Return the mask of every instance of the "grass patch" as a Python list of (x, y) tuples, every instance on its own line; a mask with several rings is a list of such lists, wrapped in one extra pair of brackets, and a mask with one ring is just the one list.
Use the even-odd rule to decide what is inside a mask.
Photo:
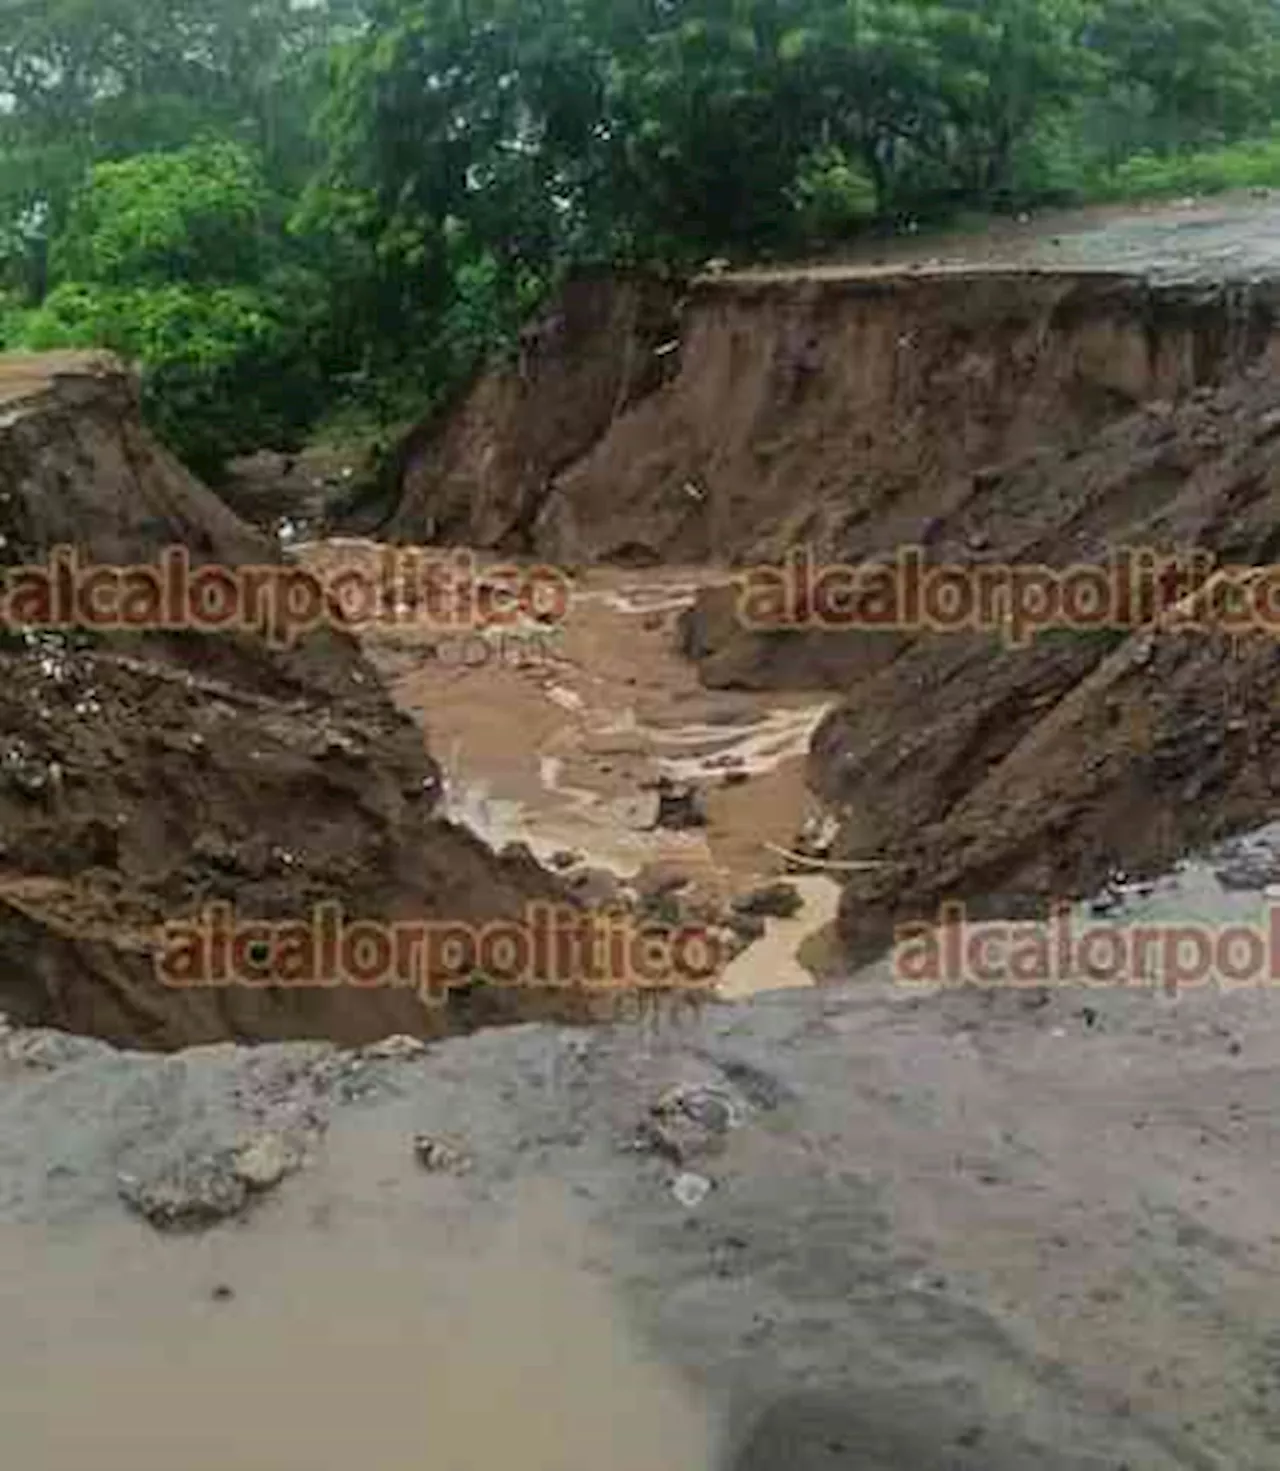
[(1258, 188), (1280, 188), (1280, 132), (1268, 137), (1203, 151), (1162, 156), (1149, 152), (1136, 153), (1107, 175), (1094, 180), (1088, 192), (1091, 199), (1122, 202), (1129, 199), (1160, 198), (1190, 195), (1207, 195)]

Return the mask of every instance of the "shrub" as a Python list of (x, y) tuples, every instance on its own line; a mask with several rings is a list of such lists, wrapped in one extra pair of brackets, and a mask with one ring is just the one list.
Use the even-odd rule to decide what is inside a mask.
[(876, 190), (869, 176), (837, 146), (814, 150), (803, 159), (790, 193), (799, 232), (806, 241), (818, 244), (831, 243), (855, 233), (875, 216), (877, 208)]

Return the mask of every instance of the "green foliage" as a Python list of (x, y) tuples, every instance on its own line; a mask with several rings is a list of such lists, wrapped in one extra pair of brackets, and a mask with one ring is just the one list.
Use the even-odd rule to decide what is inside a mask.
[(614, 262), (688, 269), (715, 255), (743, 258), (836, 246), (874, 222), (941, 217), (1092, 196), (1189, 193), (1278, 182), (1273, 124), (1280, 104), (1280, 6), (1273, 0), (309, 0), (0, 0), (0, 294), (0, 341), (105, 342), (143, 363), (153, 418), (192, 461), (210, 468), (235, 447), (299, 435), (315, 414), (385, 424), (413, 401), (439, 401), (489, 353), (508, 349), (523, 318), (570, 268)]
[(322, 288), (307, 272), (270, 259), (263, 231), (268, 199), (257, 160), (238, 144), (212, 143), (97, 166), (71, 207), (51, 254), (57, 282), (40, 306), (19, 319), (16, 336), (29, 349), (104, 346), (139, 364), (146, 406), (157, 429), (196, 469), (215, 476), (227, 456), (262, 445), (292, 441), (318, 408), (320, 374), (312, 342)]
[(1198, 195), (1253, 188), (1280, 188), (1280, 134), (1267, 139), (1249, 141), (1217, 149), (1161, 157), (1149, 151), (1135, 154), (1096, 182), (1092, 191), (1099, 198), (1132, 199)]
[(1137, 146), (1163, 152), (1211, 142), (1236, 140), (1268, 124), (1275, 115), (1280, 74), (1280, 17), (1272, 0), (1103, 0), (1093, 40), (1108, 69), (1109, 122), (1128, 122), (1113, 142), (1110, 161), (1117, 163)]
[(878, 203), (874, 184), (866, 171), (841, 148), (830, 146), (813, 151), (802, 159), (790, 197), (795, 211), (798, 230), (803, 239), (819, 244), (829, 244), (853, 235), (874, 218)]
[(197, 471), (215, 477), (228, 456), (267, 444), (290, 445), (318, 406), (321, 387), (284, 300), (249, 286), (190, 286), (176, 282), (158, 286), (114, 287), (68, 281), (54, 289), (40, 308), (28, 313), (17, 324), (21, 345), (35, 351), (74, 347), (108, 347), (139, 366), (146, 409), (155, 428)]
[(59, 278), (106, 285), (253, 279), (261, 272), (266, 191), (258, 161), (243, 148), (227, 142), (213, 141), (173, 153), (153, 153), (95, 167), (85, 188), (75, 198), (52, 256), (53, 271)]

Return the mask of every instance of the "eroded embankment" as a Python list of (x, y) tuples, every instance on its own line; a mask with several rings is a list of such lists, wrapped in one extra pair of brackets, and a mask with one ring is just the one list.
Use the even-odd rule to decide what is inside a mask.
[(673, 284), (646, 277), (620, 278), (594, 274), (569, 283), (551, 312), (524, 332), (518, 362), (483, 375), (463, 400), (419, 426), (400, 447), (387, 473), (396, 508), (384, 532), (391, 539), (412, 543), (457, 544), (506, 552), (531, 551), (539, 537), (537, 523), (560, 475), (589, 453), (619, 420), (666, 381), (677, 365), (679, 289)]
[(398, 538), (528, 551), (566, 562), (641, 558), (690, 563), (768, 561), (801, 539), (827, 552), (848, 552), (883, 541), (891, 519), (899, 540), (914, 540), (939, 509), (939, 490), (958, 473), (995, 466), (1046, 443), (1079, 444), (1138, 404), (1221, 381), (1270, 350), (1280, 292), (1260, 286), (1153, 286), (1137, 278), (1106, 273), (976, 272), (886, 276), (721, 278), (696, 281), (678, 302), (671, 287), (640, 281), (578, 283), (531, 336), (524, 365), (487, 374), (457, 411), (410, 438), (400, 459), (401, 502), (391, 529)]
[[(320, 903), (339, 902), (350, 919), (479, 921), (521, 915), (526, 901), (558, 892), (533, 860), (501, 861), (469, 834), (437, 818), (442, 779), (413, 722), (397, 712), (353, 640), (341, 629), (319, 629), (284, 650), (257, 632), (26, 633), (10, 628), (0, 646), (0, 1009), (21, 1021), (89, 1033), (123, 1044), (161, 1047), (222, 1040), (322, 1037), (358, 1043), (397, 1032), (431, 1033), (451, 1024), (409, 990), (172, 987), (161, 984), (154, 961), (158, 926), (223, 900), (244, 920), (307, 921)], [(0, 567), (47, 565), (56, 546), (74, 547), (84, 564), (155, 565), (165, 547), (186, 546), (194, 563), (234, 568), (280, 564), (280, 548), (248, 527), (156, 445), (139, 424), (133, 381), (109, 358), (0, 359)]]
[[(684, 645), (713, 687), (831, 689), (843, 702), (816, 737), (810, 779), (842, 824), (835, 862), (885, 864), (849, 879), (841, 927), (850, 952), (869, 957), (891, 940), (896, 920), (933, 916), (943, 901), (962, 898), (996, 912), (1021, 913), (1094, 891), (1114, 869), (1161, 868), (1191, 848), (1271, 818), (1279, 773), (1273, 696), (1280, 660), (1274, 637), (1149, 630), (1150, 605), (1111, 628), (1055, 628), (1017, 649), (999, 632), (801, 631), (788, 624), (745, 630), (727, 567), (775, 563), (799, 545), (821, 563), (865, 563), (917, 545), (928, 563), (970, 571), (991, 564), (1100, 565), (1119, 547), (1173, 554), (1197, 547), (1222, 563), (1274, 562), (1280, 489), (1280, 394), (1271, 383), (1280, 288), (1274, 284), (1156, 285), (1134, 276), (990, 271), (864, 276), (734, 277), (696, 282), (682, 305), (678, 337), (659, 346), (678, 371), (613, 417), (595, 444), (544, 488), (526, 547), (546, 558), (672, 558), (724, 567), (684, 625)], [(477, 408), (504, 378), (498, 374), (462, 412), (470, 434), (479, 435)], [(419, 506), (448, 493), (449, 475), (418, 482)], [(494, 425), (492, 456), (515, 462), (518, 448)], [(532, 402), (557, 379), (534, 374), (524, 391)]]
[[(842, 707), (817, 734), (810, 779), (842, 816), (841, 857), (887, 857), (891, 867), (857, 876), (846, 891), (842, 926), (850, 947), (867, 957), (888, 941), (894, 920), (933, 916), (944, 901), (965, 900), (985, 914), (1039, 913), (1051, 900), (1089, 894), (1114, 871), (1160, 871), (1197, 847), (1272, 819), (1280, 789), (1280, 646), (1273, 594), (1251, 605), (1233, 591), (1243, 579), (1224, 571), (1182, 602), (1183, 622), (1176, 628), (1157, 618), (1159, 594), (1124, 628), (1055, 627), (1020, 649), (998, 633), (922, 633), (906, 639), (881, 668), (848, 682)], [(1112, 427), (1081, 453), (1035, 455), (948, 512), (939, 528), (932, 559), (971, 571), (992, 563), (1105, 568), (1118, 548), (1150, 548), (1169, 560), (1193, 547), (1220, 567), (1252, 569), (1254, 591), (1274, 576), (1280, 518), (1280, 389), (1263, 375), (1179, 405), (1157, 404)]]

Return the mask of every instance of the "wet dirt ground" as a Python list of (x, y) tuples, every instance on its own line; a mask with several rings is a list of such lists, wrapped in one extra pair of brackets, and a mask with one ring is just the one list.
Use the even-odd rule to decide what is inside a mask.
[[(638, 572), (602, 568), (577, 575), (566, 618), (549, 628), (531, 623), (484, 637), (465, 632), (445, 634), (421, 620), (368, 623), (360, 639), (400, 705), (418, 718), (447, 775), (449, 813), (496, 847), (524, 843), (544, 862), (569, 863), (633, 880), (645, 873), (689, 879), (691, 900), (722, 906), (786, 872), (785, 858), (805, 822), (821, 814), (806, 788), (805, 766), (812, 734), (830, 707), (830, 696), (708, 692), (678, 648), (678, 623), (700, 585), (724, 575), (712, 568), (665, 568)], [(808, 984), (811, 976), (797, 953), (835, 919), (838, 885), (819, 873), (800, 877), (806, 909), (797, 919), (775, 925), (766, 945), (741, 956), (724, 982), (729, 996)], [(328, 580), (354, 568), (378, 578), (385, 549), (374, 542), (340, 541), (299, 546), (298, 558)], [(655, 828), (658, 801), (654, 786), (662, 778), (696, 785), (705, 795), (706, 826), (683, 831)]]
[[(1280, 190), (1261, 195), (1239, 194), (1051, 212), (990, 223), (980, 232), (941, 232), (865, 244), (803, 268), (805, 274), (818, 275), (909, 269), (933, 270), (1018, 267), (1052, 271), (1106, 271), (1138, 273), (1163, 282), (1244, 280), (1274, 277), (1280, 272)], [(797, 274), (795, 265), (737, 273), (748, 276)]]
[[(0, 1402), (10, 1456), (26, 1471), (372, 1467), (488, 1471), (516, 1459), (541, 1471), (729, 1471), (1271, 1471), (1280, 1427), (1275, 1375), (1276, 1131), (1270, 1095), (1280, 1040), (1274, 996), (1085, 989), (917, 996), (865, 977), (854, 987), (759, 999), (674, 1026), (500, 1030), (406, 1054), (337, 1054), (323, 1047), (206, 1050), (168, 1059), (117, 1054), (96, 1043), (17, 1033), (0, 1039)], [(163, 1236), (122, 1210), (116, 1178), (185, 1168), (245, 1133), (306, 1117), (312, 1132), (302, 1168), (238, 1219), (196, 1236)], [(725, 1100), (726, 1128), (689, 1139), (683, 1165), (641, 1143), (646, 1117), (675, 1088)], [(413, 1157), (417, 1134), (453, 1142), (464, 1167), (427, 1171)], [(1178, 878), (1152, 902), (1181, 904)]]

